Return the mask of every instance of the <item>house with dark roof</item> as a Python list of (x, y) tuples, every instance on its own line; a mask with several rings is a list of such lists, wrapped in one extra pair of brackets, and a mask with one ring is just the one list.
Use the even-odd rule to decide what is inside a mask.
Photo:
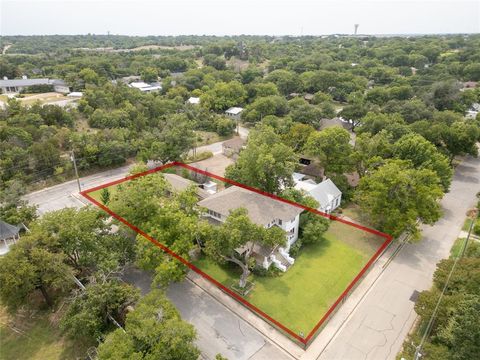
[(205, 199), (211, 195), (207, 190), (201, 187), (201, 185), (191, 180), (185, 178), (181, 176), (174, 174), (166, 173), (162, 174), (170, 185), (173, 191), (180, 192), (185, 190), (192, 185), (196, 187), (196, 192), (199, 199)]
[(0, 219), (0, 256), (5, 254), (9, 251), (9, 247), (13, 244), (20, 238), (19, 234), (21, 227), (14, 226), (5, 222)]
[[(245, 208), (251, 221), (266, 228), (277, 226), (285, 232), (286, 239), (286, 243), (285, 247), (280, 247), (267, 248), (254, 243), (253, 252), (257, 265), (261, 266), (268, 269), (272, 264), (281, 270), (286, 271), (288, 267), (294, 263), (294, 259), (289, 254), (290, 247), (298, 240), (299, 226), (299, 217), (303, 209), (237, 186), (232, 186), (198, 202), (198, 205), (206, 209), (205, 216), (215, 223), (223, 223), (232, 211), (239, 208)], [(241, 255), (246, 249), (236, 249), (237, 253)]]

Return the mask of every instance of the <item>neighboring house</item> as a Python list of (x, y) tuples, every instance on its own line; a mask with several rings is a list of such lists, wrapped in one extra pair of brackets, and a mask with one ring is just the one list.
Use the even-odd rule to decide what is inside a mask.
[(320, 126), (319, 130), (323, 130), (327, 128), (334, 127), (342, 127), (348, 131), (351, 131), (352, 126), (350, 122), (340, 117), (335, 117), (337, 118), (329, 119), (321, 119), (320, 122)]
[(225, 111), (225, 114), (229, 117), (235, 120), (240, 120), (241, 118), (241, 113), (243, 110), (243, 108), (239, 107), (232, 107)]
[(234, 159), (238, 157), (239, 152), (245, 147), (245, 140), (240, 137), (235, 137), (222, 143), (222, 152), (225, 156), (234, 158)]
[(128, 85), (129, 87), (137, 89), (143, 92), (153, 92), (162, 90), (162, 87), (160, 83), (156, 82), (149, 84), (142, 81), (137, 81), (139, 82), (133, 82)]
[(5, 77), (0, 82), (0, 92), (4, 94), (14, 94), (19, 93), (23, 90), (33, 86), (40, 85), (47, 85), (51, 86), (55, 92), (63, 93), (65, 94), (70, 92), (69, 88), (63, 80), (55, 79), (42, 78), (38, 79), (29, 79), (25, 76), (21, 79), (9, 79)]
[(199, 105), (200, 103), (200, 98), (198, 97), (191, 97), (185, 102), (188, 104), (195, 105)]
[(475, 103), (471, 105), (471, 106), (467, 111), (465, 117), (468, 119), (475, 119), (478, 114), (480, 111), (480, 105), (479, 103)]
[(304, 96), (304, 100), (309, 101), (307, 102), (311, 102), (314, 98), (314, 94), (308, 93), (307, 92)]
[(21, 228), (7, 223), (1, 220), (0, 221), (0, 255), (4, 255), (9, 251), (9, 247), (16, 242), (20, 238), (19, 233)]
[[(229, 215), (231, 211), (240, 208), (245, 208), (248, 212), (248, 216), (253, 223), (269, 228), (276, 225), (285, 231), (287, 240), (285, 248), (280, 246), (271, 248), (255, 244), (253, 250), (253, 255), (258, 265), (268, 269), (272, 264), (281, 270), (286, 271), (288, 267), (294, 263), (294, 259), (290, 256), (288, 252), (292, 244), (296, 242), (298, 238), (299, 226), (299, 217), (303, 209), (236, 186), (232, 186), (198, 202), (198, 205), (207, 209), (205, 216), (209, 218), (213, 223), (223, 223)], [(245, 248), (235, 249), (239, 255), (243, 254)]]
[(305, 174), (295, 173), (294, 172), (293, 177), (295, 184), (294, 188), (298, 190), (302, 190), (314, 198), (319, 204), (318, 210), (328, 214), (330, 213), (340, 206), (342, 196), (342, 192), (337, 187), (331, 179), (327, 179), (318, 184), (314, 181), (310, 179), (305, 179)]
[(83, 96), (83, 92), (71, 92), (66, 96), (71, 97), (81, 98)]
[(199, 199), (204, 199), (210, 196), (212, 192), (208, 190), (211, 185), (207, 182), (207, 189), (202, 188), (202, 185), (188, 179), (186, 179), (176, 174), (164, 173), (163, 175), (174, 191), (180, 192), (186, 190), (189, 186), (194, 185), (197, 187), (197, 195)]
[(464, 82), (463, 84), (463, 88), (460, 90), (464, 90), (473, 89), (477, 87), (478, 83), (474, 81), (467, 81), (469, 82)]

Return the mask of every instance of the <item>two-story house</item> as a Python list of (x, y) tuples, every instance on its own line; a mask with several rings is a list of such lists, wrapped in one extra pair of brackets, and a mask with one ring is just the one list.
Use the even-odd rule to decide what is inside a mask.
[[(272, 264), (281, 270), (286, 271), (288, 267), (294, 263), (294, 259), (289, 254), (289, 248), (298, 240), (299, 224), (299, 217), (303, 209), (237, 186), (232, 186), (198, 202), (199, 206), (206, 208), (206, 216), (214, 222), (223, 223), (233, 209), (244, 208), (248, 211), (248, 216), (253, 223), (269, 228), (273, 226), (277, 226), (284, 230), (287, 238), (286, 245), (272, 248), (267, 248), (258, 244), (254, 245), (253, 255), (258, 265), (268, 269)], [(235, 250), (241, 255), (244, 249), (240, 248)]]

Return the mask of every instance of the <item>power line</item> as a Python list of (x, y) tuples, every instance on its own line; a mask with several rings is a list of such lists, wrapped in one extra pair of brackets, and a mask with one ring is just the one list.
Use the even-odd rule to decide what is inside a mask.
[(417, 346), (414, 359), (419, 360), (422, 355), (421, 353), (424, 343), (426, 339), (430, 334), (431, 330), (439, 308), (444, 295), (447, 289), (449, 282), (458, 262), (463, 256), (470, 236), (472, 231), (475, 220), (472, 219), (467, 237), (464, 242), (462, 248), (462, 252), (456, 256), (455, 260), (449, 273), (441, 293), (436, 304), (423, 335), (420, 344)]

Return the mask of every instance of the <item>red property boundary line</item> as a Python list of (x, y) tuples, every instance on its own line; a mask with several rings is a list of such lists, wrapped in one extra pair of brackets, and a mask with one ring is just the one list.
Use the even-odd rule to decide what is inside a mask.
[[(282, 330), (306, 346), (313, 337), (317, 331), (324, 323), (359, 280), (363, 276), (378, 257), (393, 240), (392, 236), (374, 229), (354, 223), (349, 221), (317, 210), (263, 191), (211, 173), (180, 162), (172, 162), (147, 171), (125, 177), (121, 179), (103, 184), (80, 192), (81, 195), (119, 221), (138, 233), (192, 270), (211, 282), (216, 286), (250, 309)], [(176, 166), (181, 167), (204, 175), (257, 193), (282, 202), (298, 207), (302, 209), (330, 219), (336, 221), (352, 226), (359, 229), (382, 237), (386, 239), (375, 253), (319, 321), (306, 337), (302, 337), (297, 334), (228, 288), (164, 245), (160, 243), (152, 237), (90, 196), (89, 193), (141, 177), (150, 174), (158, 172)]]

